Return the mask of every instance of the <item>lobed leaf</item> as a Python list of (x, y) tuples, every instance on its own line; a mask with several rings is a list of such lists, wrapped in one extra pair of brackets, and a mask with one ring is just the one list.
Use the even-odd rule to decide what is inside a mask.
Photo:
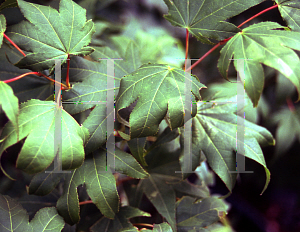
[[(284, 28), (284, 27), (274, 22), (262, 22), (260, 23), (249, 26), (229, 40), (226, 45), (222, 48), (220, 57), (218, 61), (218, 67), (223, 77), (227, 77), (227, 73), (231, 58), (234, 57), (234, 65), (236, 69), (240, 74), (242, 80), (245, 84), (245, 89), (255, 108), (256, 107), (262, 92), (264, 83), (264, 73), (261, 63), (271, 67), (277, 70), (287, 77), (295, 86), (298, 92), (298, 100), (300, 100), (300, 61), (298, 55), (291, 49), (300, 50), (300, 33), (296, 32), (275, 30), (273, 29)], [(238, 66), (237, 59), (244, 59), (244, 65)]]
[[(55, 118), (61, 108), (56, 108), (56, 103), (49, 101), (42, 101), (33, 99), (25, 103), (21, 104), (19, 118), (19, 140), (26, 138), (25, 142), (19, 155), (17, 161), (17, 167), (28, 173), (32, 174), (40, 172), (44, 170), (52, 163), (57, 152), (54, 148), (54, 144), (55, 134), (54, 135)], [(88, 130), (81, 126), (79, 126), (75, 119), (63, 110), (61, 111), (62, 129), (62, 169), (71, 169), (78, 168), (84, 162), (84, 143), (88, 136)], [(9, 121), (5, 126), (1, 135), (0, 140), (4, 139), (0, 148), (0, 157), (4, 150), (18, 142), (16, 130)]]
[(274, 1), (278, 4), (278, 8), (280, 13), (283, 18), (287, 23), (290, 28), (294, 31), (296, 31), (300, 32), (300, 5), (299, 1), (295, 0), (276, 0)]
[(55, 63), (55, 59), (61, 59), (62, 65), (66, 60), (69, 55), (86, 55), (91, 54), (94, 50), (93, 48), (86, 46), (90, 43), (92, 35), (95, 31), (93, 22), (90, 20), (86, 21), (86, 10), (81, 7), (71, 0), (60, 0), (59, 12), (51, 7), (30, 3), (22, 0), (18, 0), (18, 6), (28, 21), (23, 21), (20, 23), (9, 28), (7, 35), (23, 50), (31, 52), (14, 65), (20, 68), (27, 68), (36, 71), (42, 71), (49, 68), (53, 70)]
[(274, 145), (275, 143), (271, 133), (264, 128), (248, 121), (235, 114), (237, 110), (236, 104), (230, 103), (236, 101), (236, 98), (231, 98), (227, 99), (221, 98), (214, 103), (198, 103), (198, 113), (192, 120), (192, 145), (193, 153), (200, 155), (200, 149), (203, 150), (209, 164), (213, 170), (222, 180), (231, 192), (236, 180), (236, 173), (230, 173), (230, 171), (236, 171), (236, 159), (235, 155), (237, 143), (236, 132), (239, 127), (236, 120), (244, 120), (244, 126), (243, 130), (245, 131), (243, 144), (245, 152), (243, 155), (254, 160), (263, 166), (265, 169), (267, 180), (263, 192), (266, 188), (270, 180), (270, 173), (266, 166), (263, 154), (259, 145)]
[[(117, 97), (116, 104), (117, 111), (127, 107), (137, 100), (137, 103), (130, 115), (129, 123), (130, 125), (130, 137), (133, 138), (150, 136), (157, 133), (159, 124), (168, 112), (170, 119), (170, 128), (173, 129), (182, 126), (184, 122), (184, 106), (185, 92), (184, 88), (185, 84), (185, 72), (180, 69), (161, 64), (144, 64), (134, 72), (122, 78), (119, 93)], [(199, 91), (202, 88), (206, 87), (198, 81), (192, 74), (191, 79), (192, 92), (199, 99), (201, 99)]]
[(224, 21), (236, 15), (237, 15), (253, 6), (254, 6), (265, 0), (250, 0), (246, 1), (242, 0), (225, 0), (221, 1), (217, 0), (164, 0), (169, 9), (169, 14), (164, 16), (174, 26), (180, 27), (188, 29), (190, 33), (203, 43), (212, 43), (209, 39), (223, 40), (232, 36), (241, 31), (241, 30), (231, 23)]

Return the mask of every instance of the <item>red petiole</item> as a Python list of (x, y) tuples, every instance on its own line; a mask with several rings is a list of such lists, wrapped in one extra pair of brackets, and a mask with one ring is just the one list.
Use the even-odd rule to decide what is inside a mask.
[[(233, 36), (229, 38), (223, 40), (218, 43), (206, 53), (197, 61), (191, 66), (185, 71), (188, 71), (192, 69), (196, 66), (205, 58), (211, 53), (218, 47), (221, 45), (225, 44), (226, 42), (230, 40)], [(262, 14), (268, 11), (278, 7), (278, 4), (275, 5), (264, 10), (253, 16), (242, 23), (237, 27), (239, 28), (248, 22)]]
[[(20, 79), (25, 76), (33, 74), (38, 76), (42, 76), (51, 81), (54, 82), (61, 84), (63, 90), (64, 89), (68, 89), (70, 88), (69, 79), (69, 56), (68, 54), (68, 59), (67, 76), (67, 85), (60, 83), (52, 79), (44, 74), (40, 72), (29, 72), (13, 78), (8, 80), (7, 80), (2, 81), (5, 83), (9, 83), (17, 80)], [(25, 58), (26, 54), (9, 38), (4, 32), (3, 34), (4, 38), (5, 38), (22, 54)]]

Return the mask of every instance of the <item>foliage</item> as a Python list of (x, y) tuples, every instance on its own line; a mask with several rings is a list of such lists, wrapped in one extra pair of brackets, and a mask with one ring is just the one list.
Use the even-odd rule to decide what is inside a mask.
[[(280, 83), (289, 82), (290, 89), (287, 94), (278, 87), (276, 93), (287, 98), (288, 107), (275, 114), (271, 121), (278, 124), (276, 153), (286, 151), (294, 140), (286, 139), (287, 130), (300, 140), (299, 108), (295, 108), (291, 100), (295, 86), (300, 100), (300, 61), (296, 50), (300, 50), (300, 31), (299, 4), (297, 0), (282, 1), (276, 0), (273, 6), (260, 13), (270, 10), (278, 10), (286, 22), (286, 26), (271, 21), (254, 23), (242, 29), (243, 25), (259, 15), (253, 17), (238, 26), (228, 20), (263, 2), (263, 0), (212, 1), (200, 0), (170, 0), (152, 1), (152, 4), (166, 4), (169, 12), (163, 17), (175, 27), (183, 29), (186, 34), (186, 57), (179, 41), (164, 29), (152, 25), (145, 30), (140, 22), (134, 20), (126, 27), (117, 27), (111, 22), (98, 19), (96, 9), (102, 9), (117, 1), (84, 1), (60, 0), (59, 8), (18, 0), (6, 0), (0, 7), (0, 11), (17, 6), (25, 19), (18, 23), (7, 27), (5, 16), (1, 14), (0, 91), (0, 105), (8, 121), (0, 131), (0, 159), (5, 160), (8, 154), (18, 143), (22, 146), (16, 161), (16, 167), (8, 168), (0, 163), (1, 171), (12, 181), (21, 175), (29, 181), (23, 201), (36, 203), (39, 207), (21, 205), (22, 200), (0, 193), (0, 231), (101, 231), (116, 232), (143, 231), (169, 232), (202, 231), (233, 231), (227, 221), (226, 215), (230, 207), (222, 197), (211, 195), (208, 187), (213, 174), (205, 167), (206, 163), (232, 193), (237, 179), (236, 166), (237, 144), (242, 144), (244, 151), (240, 154), (260, 164), (266, 172), (264, 192), (270, 181), (270, 174), (261, 147), (275, 144), (275, 140), (268, 130), (257, 123), (258, 112), (268, 113), (263, 95), (265, 79), (264, 64), (279, 72)], [(216, 68), (228, 82), (204, 85), (197, 76), (188, 72), (219, 46), (223, 45)], [(216, 45), (189, 68), (183, 60), (188, 58), (189, 46), (189, 33), (202, 43)], [(231, 59), (243, 85), (235, 84), (229, 71)], [(240, 85), (246, 92), (242, 107), (237, 102), (239, 93), (236, 87)], [(240, 139), (236, 134), (239, 129), (238, 121), (243, 121), (244, 138)], [(108, 73), (110, 59), (114, 59), (114, 74)], [(114, 94), (115, 110), (106, 105)], [(194, 171), (198, 180), (197, 184), (192, 183), (189, 178)], [(114, 155), (109, 148), (112, 136), (115, 140)], [(147, 210), (146, 204), (152, 204), (156, 210), (150, 214)], [(114, 125), (114, 134), (110, 135), (106, 128)], [(58, 128), (62, 141), (56, 146)], [(61, 93), (53, 93), (54, 87), (61, 87)], [(191, 126), (191, 141), (185, 130)], [(61, 60), (60, 72), (54, 60)], [(244, 66), (238, 66), (238, 59), (244, 60)], [(188, 81), (192, 91), (185, 91)], [(119, 31), (118, 36), (112, 31), (112, 27)], [(57, 83), (56, 78), (61, 75), (61, 83)], [(109, 79), (113, 81), (113, 87), (109, 87)], [(185, 141), (190, 141), (190, 151)], [(187, 100), (192, 107), (186, 108)], [(112, 155), (114, 163), (108, 161)], [(190, 168), (190, 173), (182, 172)]]

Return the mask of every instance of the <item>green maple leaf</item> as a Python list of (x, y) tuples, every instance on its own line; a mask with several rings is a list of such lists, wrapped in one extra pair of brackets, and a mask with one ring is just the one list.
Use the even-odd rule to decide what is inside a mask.
[[(237, 140), (236, 135), (238, 126), (237, 123), (238, 118), (243, 120), (240, 116), (236, 115), (237, 109), (236, 104), (230, 103), (236, 101), (236, 97), (215, 99), (216, 103), (198, 103), (197, 115), (192, 120), (192, 145), (193, 153), (200, 155), (200, 149), (203, 151), (209, 164), (213, 170), (222, 180), (231, 192), (236, 180), (236, 173), (230, 173), (230, 171), (236, 171), (236, 157), (235, 153), (237, 148)], [(271, 133), (264, 128), (259, 126), (244, 119), (244, 153), (243, 155), (257, 162), (263, 166), (265, 170), (267, 179), (263, 191), (265, 190), (270, 180), (270, 173), (266, 165), (260, 145), (274, 145), (275, 143)]]
[[(130, 115), (129, 123), (130, 125), (130, 134), (131, 138), (144, 137), (156, 134), (158, 130), (158, 126), (168, 111), (170, 120), (170, 128), (175, 128), (183, 125), (184, 116), (185, 76), (185, 72), (180, 69), (161, 64), (144, 64), (134, 72), (122, 78), (120, 85), (119, 93), (117, 97), (116, 104), (117, 111), (127, 107), (137, 100), (137, 103)], [(199, 92), (200, 89), (206, 87), (200, 83), (196, 77), (192, 75), (191, 80), (192, 92), (199, 99), (201, 99)]]
[(264, 0), (250, 0), (246, 1), (242, 0), (225, 0), (221, 1), (217, 0), (164, 0), (169, 9), (169, 14), (164, 17), (173, 24), (172, 25), (188, 29), (190, 33), (196, 37), (199, 40), (205, 43), (211, 43), (210, 39), (222, 40), (230, 37), (241, 31), (241, 30), (234, 25), (230, 23), (225, 21), (227, 19), (239, 14), (244, 11), (251, 7), (256, 5), (262, 2)]
[(274, 1), (278, 4), (278, 8), (280, 13), (283, 18), (287, 23), (290, 28), (294, 31), (296, 31), (300, 32), (300, 4), (298, 0), (276, 0)]
[(41, 71), (49, 68), (54, 69), (55, 59), (61, 59), (61, 63), (64, 63), (69, 55), (87, 55), (93, 52), (93, 48), (86, 46), (90, 43), (92, 35), (95, 31), (94, 24), (91, 20), (86, 21), (86, 10), (81, 7), (71, 0), (61, 0), (59, 8), (59, 12), (53, 8), (26, 2), (22, 0), (18, 0), (18, 4), (21, 11), (27, 20), (13, 26), (8, 30), (8, 36), (22, 49), (31, 53), (15, 64), (20, 68), (27, 68), (36, 71)]
[(279, 71), (292, 82), (297, 89), (299, 96), (298, 100), (300, 100), (300, 63), (298, 55), (291, 49), (300, 50), (300, 32), (273, 30), (272, 29), (284, 28), (284, 27), (274, 22), (263, 22), (249, 26), (229, 40), (226, 45), (222, 48), (220, 57), (218, 63), (218, 67), (223, 77), (227, 77), (227, 72), (230, 63), (230, 59), (234, 56), (234, 59), (240, 59), (244, 60), (244, 66), (238, 67), (237, 60), (234, 60), (235, 67), (240, 74), (241, 78), (245, 83), (245, 89), (253, 104), (256, 107), (263, 89), (264, 81), (264, 73), (261, 63), (271, 67)]
[[(55, 116), (58, 112), (59, 108), (56, 108), (56, 103), (49, 101), (42, 101), (34, 99), (20, 105), (19, 122), (19, 140), (23, 139), (27, 137), (20, 153), (18, 157), (16, 166), (28, 173), (32, 174), (40, 172), (44, 170), (52, 163), (57, 152), (54, 148), (54, 141), (55, 137), (54, 133), (55, 121)], [(82, 126), (79, 126), (75, 119), (62, 109), (62, 169), (71, 169), (78, 168), (83, 163), (85, 154), (84, 151), (84, 144), (89, 134), (87, 129)], [(0, 149), (0, 157), (4, 150), (18, 142), (15, 128), (10, 121), (8, 122), (3, 129), (0, 140), (3, 139)], [(2, 167), (0, 168), (4, 171)]]
[(8, 196), (0, 195), (0, 232), (27, 232), (44, 231), (55, 232), (60, 231), (64, 228), (65, 223), (62, 217), (58, 213), (55, 207), (46, 207), (39, 210), (35, 215), (33, 219), (29, 223), (29, 218), (28, 214), (18, 201), (15, 200)]

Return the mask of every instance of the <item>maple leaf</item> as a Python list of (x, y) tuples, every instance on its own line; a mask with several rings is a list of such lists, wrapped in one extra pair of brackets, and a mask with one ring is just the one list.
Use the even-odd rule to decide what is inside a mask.
[[(176, 68), (171, 68), (170, 66), (162, 64), (144, 64), (134, 72), (122, 78), (120, 85), (119, 93), (117, 97), (116, 104), (117, 111), (127, 107), (137, 100), (137, 103), (134, 109), (130, 115), (129, 123), (131, 128), (130, 133), (131, 138), (143, 137), (153, 135), (157, 133), (159, 124), (165, 116), (168, 110), (170, 119), (170, 128), (175, 128), (183, 125), (184, 115), (185, 77), (185, 73), (183, 70)], [(201, 99), (199, 92), (200, 88), (205, 88), (194, 75), (191, 75), (191, 81), (192, 91), (194, 95)]]
[(60, 231), (64, 228), (65, 223), (62, 217), (58, 213), (55, 207), (46, 207), (39, 210), (35, 215), (33, 219), (29, 223), (29, 218), (28, 214), (18, 201), (8, 196), (0, 195), (0, 232), (11, 232), (9, 231), (17, 232), (24, 232), (47, 231)]
[(274, 1), (278, 4), (278, 8), (280, 13), (283, 18), (287, 23), (292, 30), (300, 32), (300, 4), (298, 0), (276, 0)]
[(260, 3), (265, 0), (247, 0), (249, 1), (241, 0), (225, 0), (221, 1), (217, 0), (164, 0), (169, 9), (169, 14), (164, 16), (172, 25), (188, 29), (190, 33), (203, 43), (212, 43), (209, 39), (223, 40), (232, 36), (241, 31), (241, 30), (231, 23), (224, 21), (227, 19), (241, 13), (251, 7)]
[[(55, 103), (50, 101), (42, 101), (33, 99), (20, 105), (19, 122), (19, 140), (23, 139), (27, 137), (20, 153), (18, 157), (16, 166), (26, 172), (31, 174), (40, 172), (44, 170), (52, 163), (57, 152), (54, 147), (55, 131), (54, 133), (55, 121), (55, 115), (59, 113)], [(75, 119), (62, 109), (61, 115), (62, 119), (62, 169), (71, 169), (78, 168), (84, 162), (84, 143), (89, 135), (88, 130), (82, 126), (79, 126)], [(16, 129), (9, 121), (5, 126), (1, 135), (0, 140), (3, 139), (0, 149), (0, 157), (5, 149), (18, 142), (16, 134)], [(0, 168), (4, 171), (2, 167)]]
[(90, 43), (92, 35), (95, 31), (94, 24), (91, 20), (86, 21), (86, 10), (81, 7), (71, 0), (61, 0), (59, 7), (59, 12), (51, 7), (29, 3), (22, 0), (18, 0), (18, 4), (21, 11), (27, 20), (13, 26), (7, 30), (7, 35), (22, 49), (31, 53), (27, 55), (14, 65), (20, 68), (27, 68), (36, 71), (41, 71), (50, 68), (53, 70), (55, 63), (55, 59), (61, 59), (62, 65), (66, 60), (69, 55), (86, 55), (91, 54), (94, 50), (93, 48), (86, 46)]
[[(237, 97), (235, 96), (230, 98), (216, 98), (214, 103), (208, 103), (198, 102), (197, 111), (197, 115), (192, 120), (192, 145), (193, 153), (200, 155), (200, 150), (203, 151), (209, 164), (213, 170), (222, 180), (230, 191), (233, 189), (236, 179), (236, 173), (230, 173), (230, 171), (236, 171), (236, 157), (234, 154), (237, 148), (237, 140), (236, 136), (237, 130), (237, 121), (240, 116), (236, 115), (237, 109), (237, 105), (230, 102), (237, 102)], [(244, 121), (244, 127), (245, 135), (243, 143), (244, 143), (244, 153), (243, 155), (257, 162), (263, 166), (265, 170), (267, 179), (263, 191), (265, 190), (270, 180), (270, 173), (266, 165), (262, 151), (259, 145), (274, 145), (275, 143), (271, 133), (264, 128), (248, 121), (244, 119), (239, 119)]]
[[(256, 107), (263, 89), (264, 81), (264, 73), (261, 63), (271, 67), (279, 71), (292, 82), (297, 89), (298, 93), (298, 100), (300, 100), (300, 61), (298, 55), (291, 49), (300, 50), (300, 33), (298, 32), (275, 30), (271, 29), (285, 28), (284, 27), (274, 22), (263, 22), (249, 26), (229, 40), (226, 45), (222, 48), (220, 57), (218, 61), (218, 67), (223, 77), (227, 77), (227, 72), (230, 63), (230, 59), (234, 56), (234, 64), (236, 69), (240, 74), (242, 81), (245, 82), (245, 89), (255, 108)], [(244, 66), (242, 65), (238, 67), (237, 59), (244, 59)]]

